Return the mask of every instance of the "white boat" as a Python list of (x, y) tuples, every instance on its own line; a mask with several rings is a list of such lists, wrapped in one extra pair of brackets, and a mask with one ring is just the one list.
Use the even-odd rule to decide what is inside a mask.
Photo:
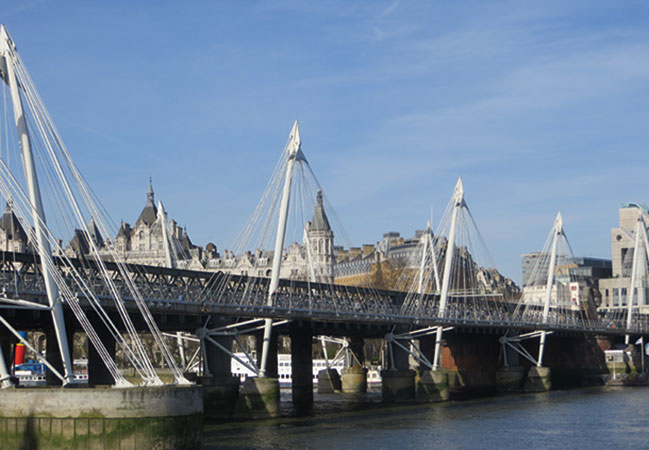
[[(278, 376), (280, 385), (288, 385), (292, 384), (292, 363), (290, 354), (278, 354)], [(235, 358), (231, 358), (231, 372), (233, 376), (238, 376), (242, 382), (248, 377), (255, 376), (255, 372)], [(313, 359), (312, 373), (313, 383), (317, 384), (319, 372), (327, 368), (327, 361), (323, 359)], [(368, 384), (377, 384), (381, 382), (380, 369), (376, 368), (369, 368), (367, 379)], [(342, 370), (345, 366), (343, 359), (339, 359), (334, 361), (329, 360), (329, 367), (337, 370), (339, 374), (342, 374)], [(254, 366), (244, 352), (236, 352), (235, 356), (249, 365)]]

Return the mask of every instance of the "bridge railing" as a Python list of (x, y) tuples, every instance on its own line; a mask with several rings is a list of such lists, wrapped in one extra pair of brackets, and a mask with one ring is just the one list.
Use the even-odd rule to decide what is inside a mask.
[[(442, 323), (452, 325), (482, 325), (530, 328), (549, 326), (556, 329), (602, 332), (624, 329), (620, 322), (607, 321), (605, 315), (590, 317), (583, 311), (550, 310), (548, 321), (543, 324), (541, 307), (516, 310), (516, 302), (485, 296), (481, 304), (468, 302), (464, 296), (450, 296), (444, 317), (438, 316), (436, 295), (422, 296), (421, 302), (408, 309), (403, 304), (406, 293), (281, 279), (279, 288), (273, 296), (273, 306), (267, 306), (267, 279), (243, 276), (225, 275), (221, 273), (181, 270), (151, 266), (129, 265), (138, 288), (146, 301), (158, 304), (183, 302), (208, 306), (216, 305), (237, 310), (271, 311), (293, 315), (333, 315), (388, 322), (392, 320), (410, 321), (418, 323)], [(38, 263), (38, 257), (31, 254), (17, 254), (0, 251), (0, 286), (5, 296), (20, 298), (44, 295), (45, 289)], [(75, 265), (99, 298), (110, 298), (111, 294), (101, 278), (94, 262), (86, 260), (74, 260)], [(120, 280), (119, 270), (114, 263), (106, 263), (124, 299), (130, 299), (131, 295), (127, 285)], [(649, 315), (638, 315), (628, 333), (649, 332)], [(77, 288), (62, 261), (56, 260), (71, 288)]]

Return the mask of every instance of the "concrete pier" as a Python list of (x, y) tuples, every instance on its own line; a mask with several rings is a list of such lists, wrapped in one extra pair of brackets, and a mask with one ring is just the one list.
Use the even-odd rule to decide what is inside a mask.
[(246, 379), (244, 383), (241, 387), (233, 415), (235, 419), (256, 419), (277, 417), (279, 413), (280, 399), (280, 393), (279, 382), (277, 378), (259, 377), (251, 377)]
[(551, 388), (551, 379), (550, 377), (551, 373), (550, 368), (546, 367), (542, 367), (532, 366), (529, 370), (527, 376), (524, 387), (524, 392), (540, 392), (549, 391)]
[(343, 393), (354, 393), (352, 394), (365, 393), (367, 390), (367, 369), (358, 366), (342, 369), (342, 389)]
[[(415, 400), (422, 403), (429, 402), (434, 402), (447, 401), (450, 397), (448, 374), (442, 369), (432, 370), (421, 363), (415, 378)], [(435, 336), (427, 336), (419, 339), (419, 347), (420, 351), (429, 361), (433, 360), (435, 344)]]
[[(50, 326), (45, 329), (46, 341), (46, 352), (45, 357), (50, 364), (61, 374), (64, 375), (63, 364), (61, 357), (61, 354), (53, 326)], [(49, 386), (58, 386), (62, 384), (62, 381), (51, 372), (48, 367), (46, 370), (46, 384)], [(70, 348), (70, 356), (74, 359), (73, 346), (73, 338), (74, 332), (70, 330), (67, 330), (67, 337)]]
[(313, 403), (313, 367), (312, 344), (313, 335), (309, 329), (295, 328), (290, 331), (291, 349), (292, 381), (292, 401), (299, 415), (310, 411)]
[(394, 343), (388, 342), (390, 354), (389, 360), (392, 367), (381, 372), (382, 382), (382, 394), (384, 402), (404, 402), (413, 401), (415, 397), (415, 371), (409, 369), (409, 353)]
[[(231, 376), (231, 356), (207, 340), (204, 352), (206, 358), (205, 362), (207, 374), (200, 379), (203, 391), (204, 411), (206, 417), (211, 418), (228, 418), (232, 417), (239, 394), (239, 386), (240, 382), (239, 378)], [(228, 336), (214, 336), (213, 339), (228, 350), (232, 349), (233, 338)]]
[(168, 448), (199, 449), (201, 445), (202, 415), (203, 404), (201, 389), (195, 386), (185, 387), (166, 386), (162, 387), (140, 387), (120, 389), (110, 388), (83, 388), (71, 389), (49, 388), (21, 388), (0, 390), (0, 401), (4, 409), (0, 418), (0, 437), (2, 448), (9, 450), (27, 448)]
[(498, 392), (503, 393), (509, 393), (522, 391), (526, 373), (526, 368), (519, 366), (514, 366), (510, 367), (502, 367), (497, 369), (496, 374), (496, 387)]
[(445, 401), (450, 398), (448, 375), (444, 370), (427, 370), (421, 369), (417, 372), (416, 381), (416, 389), (415, 398), (417, 402), (436, 402)]
[[(114, 377), (110, 373), (101, 357), (95, 348), (92, 342), (88, 341), (88, 386), (93, 387), (103, 385), (109, 386), (115, 383)], [(95, 321), (93, 325), (101, 341), (104, 345), (110, 356), (115, 360), (116, 344), (115, 340), (103, 323), (99, 323), (99, 321)]]
[[(253, 419), (277, 417), (279, 413), (280, 399), (280, 392), (278, 376), (278, 335), (274, 332), (271, 336), (265, 377), (248, 377), (240, 388), (234, 411), (234, 418), (241, 419)], [(257, 356), (261, 359), (263, 338), (262, 334), (258, 334), (256, 340)]]
[(382, 382), (382, 394), (384, 402), (404, 402), (413, 401), (415, 397), (415, 371), (411, 370), (384, 370), (381, 372)]
[(317, 385), (318, 389), (318, 393), (322, 394), (325, 393), (329, 393), (340, 392), (342, 389), (342, 383), (341, 378), (339, 373), (336, 369), (330, 368), (322, 370), (318, 373), (318, 381)]
[(365, 393), (367, 390), (367, 369), (363, 367), (365, 358), (364, 355), (364, 341), (362, 337), (353, 336), (351, 340), (349, 348), (351, 354), (347, 362), (349, 367), (342, 370), (342, 391), (345, 393)]

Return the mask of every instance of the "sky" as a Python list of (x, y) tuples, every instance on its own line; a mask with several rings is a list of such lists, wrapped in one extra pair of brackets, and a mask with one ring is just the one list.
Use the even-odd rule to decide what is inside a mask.
[(186, 228), (194, 244), (215, 243), (220, 251), (230, 247), (259, 200), (296, 119), (300, 122), (302, 148), (353, 244), (375, 243), (387, 231), (399, 231), (405, 237), (424, 227), (431, 211), (441, 216), (459, 176), (463, 179), (466, 201), (500, 272), (520, 282), (520, 255), (540, 250), (559, 210), (574, 254), (610, 258), (610, 228), (617, 225), (620, 204), (649, 201), (646, 179), (649, 167), (649, 3), (642, 1), (338, 1), (114, 1), (108, 2), (3, 0), (0, 4), (0, 21), (6, 25), (74, 160), (115, 220), (134, 223), (146, 201), (149, 176), (169, 215)]

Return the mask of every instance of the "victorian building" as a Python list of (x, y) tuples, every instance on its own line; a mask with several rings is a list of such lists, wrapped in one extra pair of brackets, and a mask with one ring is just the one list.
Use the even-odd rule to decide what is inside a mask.
[(14, 213), (11, 208), (11, 204), (8, 202), (5, 211), (0, 219), (0, 250), (10, 252), (25, 252), (31, 250), (31, 245), (29, 242), (27, 234)]
[(168, 266), (168, 251), (173, 267), (203, 269), (200, 259), (204, 256), (201, 248), (193, 245), (185, 229), (179, 227), (174, 220), (167, 222), (166, 214), (161, 202), (155, 203), (155, 194), (150, 183), (145, 205), (133, 227), (128, 222), (122, 222), (116, 236), (112, 242), (109, 237), (103, 236), (92, 218), (88, 226), (88, 235), (80, 230), (76, 230), (65, 251), (68, 256), (77, 257), (87, 257), (91, 251), (90, 238), (93, 242), (103, 259), (110, 260), (114, 259), (114, 252), (108, 249), (111, 245), (122, 261), (129, 263), (159, 266)]
[[(293, 242), (282, 254), (282, 262), (280, 268), (280, 278), (299, 280), (306, 280), (325, 283), (333, 283), (335, 262), (334, 249), (334, 234), (329, 223), (324, 207), (322, 192), (318, 189), (312, 220), (305, 225), (304, 239), (302, 243)], [(226, 250), (223, 255), (211, 254), (204, 264), (206, 270), (221, 271), (225, 273), (263, 277), (271, 277), (274, 251), (258, 249), (253, 253), (249, 252), (242, 255), (236, 255)]]

